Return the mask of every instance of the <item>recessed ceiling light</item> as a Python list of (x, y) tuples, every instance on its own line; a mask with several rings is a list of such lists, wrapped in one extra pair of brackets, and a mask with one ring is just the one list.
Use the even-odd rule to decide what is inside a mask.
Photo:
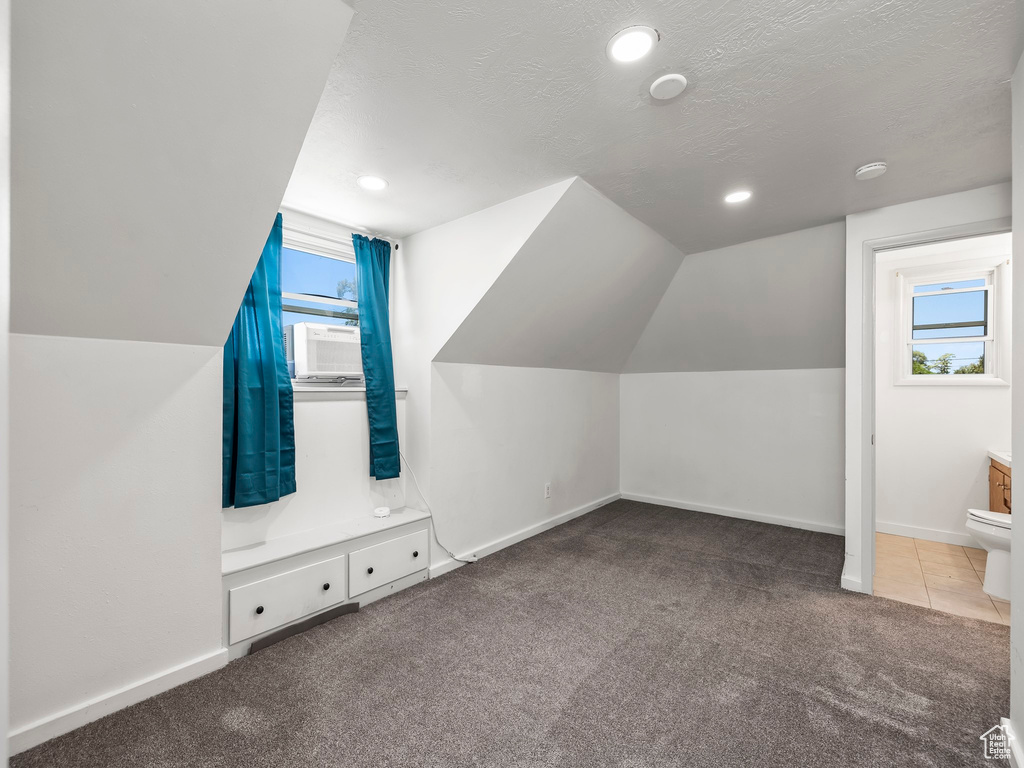
[(687, 78), (681, 74), (675, 73), (669, 73), (658, 78), (650, 85), (650, 92), (652, 97), (658, 100), (668, 100), (677, 97), (684, 91), (687, 86)]
[(358, 185), (364, 189), (371, 191), (381, 191), (388, 187), (388, 183), (385, 179), (375, 176), (366, 175), (358, 177), (357, 181)]
[(726, 195), (724, 199), (726, 203), (733, 204), (743, 202), (749, 199), (752, 193), (748, 190), (738, 190)]
[(648, 55), (660, 38), (659, 34), (655, 29), (644, 26), (632, 26), (620, 31), (613, 36), (607, 45), (606, 52), (609, 58), (614, 61), (624, 63), (636, 61)]
[(887, 171), (887, 163), (879, 161), (867, 164), (858, 168), (855, 172), (855, 178), (860, 181), (872, 179), (882, 175)]

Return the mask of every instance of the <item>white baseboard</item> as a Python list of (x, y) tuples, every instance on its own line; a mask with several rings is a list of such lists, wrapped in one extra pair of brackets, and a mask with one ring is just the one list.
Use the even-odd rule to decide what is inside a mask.
[[(966, 533), (951, 532), (927, 528), (880, 521), (876, 521), (876, 530), (879, 532), (920, 539), (963, 546), (978, 547), (978, 544), (970, 534)], [(966, 525), (966, 511), (964, 521)]]
[(57, 736), (64, 734), (111, 713), (139, 702), (218, 669), (227, 663), (228, 649), (222, 648), (123, 687), (73, 706), (10, 731), (8, 745), (11, 755), (27, 750)]
[(844, 566), (844, 570), (841, 579), (841, 587), (846, 590), (857, 592), (864, 592), (864, 586), (860, 577), (848, 574)]
[(624, 499), (693, 511), (784, 526), (832, 534), (845, 535), (845, 526), (837, 524), (820, 523), (756, 512), (726, 508), (691, 502), (675, 500), (627, 492), (623, 492), (620, 496)]
[[(474, 561), (583, 515), (620, 498), (620, 494), (613, 494), (604, 498), (570, 510), (501, 538), (457, 556), (461, 560), (469, 560)], [(430, 577), (434, 578), (463, 565), (459, 560), (448, 558), (430, 566)]]

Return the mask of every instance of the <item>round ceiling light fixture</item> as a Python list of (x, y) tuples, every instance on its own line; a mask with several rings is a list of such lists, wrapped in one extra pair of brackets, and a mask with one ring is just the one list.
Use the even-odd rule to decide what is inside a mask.
[(388, 182), (384, 179), (380, 177), (369, 175), (365, 175), (358, 177), (357, 184), (364, 189), (370, 191), (382, 191), (388, 187)]
[(724, 197), (724, 201), (730, 204), (734, 204), (746, 201), (751, 197), (752, 193), (748, 190), (738, 190), (728, 194)]
[(877, 178), (885, 173), (887, 169), (887, 163), (879, 161), (867, 164), (858, 168), (855, 172), (855, 180), (862, 181)]
[(610, 60), (621, 63), (627, 63), (636, 61), (648, 55), (660, 38), (659, 33), (655, 29), (645, 26), (631, 26), (620, 31), (611, 38), (606, 47), (606, 52)]
[(650, 93), (653, 98), (657, 100), (667, 100), (672, 99), (678, 96), (684, 91), (687, 86), (687, 80), (684, 75), (676, 73), (670, 73), (657, 78), (650, 86)]

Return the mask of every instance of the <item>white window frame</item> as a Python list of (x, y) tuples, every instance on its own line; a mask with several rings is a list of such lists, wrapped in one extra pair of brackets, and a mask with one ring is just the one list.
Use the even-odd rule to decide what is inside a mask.
[[(314, 224), (309, 223), (311, 217), (293, 211), (283, 210), (282, 247), (304, 252), (322, 257), (355, 264), (356, 259), (352, 239), (353, 231), (339, 224), (318, 220)], [(359, 310), (357, 301), (282, 291), (282, 310), (317, 316), (316, 312), (307, 307), (300, 307), (286, 304), (288, 300), (309, 301), (336, 307), (340, 310), (351, 309)]]
[[(909, 268), (897, 270), (899, 305), (897, 316), (898, 327), (897, 342), (894, 346), (896, 357), (894, 368), (896, 386), (1007, 386), (1008, 382), (1000, 377), (1000, 326), (998, 322), (1001, 280), (1000, 260), (987, 260), (969, 265), (956, 265), (944, 264)], [(913, 339), (913, 297), (974, 292), (987, 291), (986, 312), (986, 334), (982, 337), (945, 338), (941, 339)], [(914, 346), (962, 342), (983, 342), (986, 372), (982, 374), (913, 375), (912, 370), (912, 352)], [(923, 285), (981, 279), (986, 281), (984, 286), (943, 291), (914, 293), (914, 288)]]

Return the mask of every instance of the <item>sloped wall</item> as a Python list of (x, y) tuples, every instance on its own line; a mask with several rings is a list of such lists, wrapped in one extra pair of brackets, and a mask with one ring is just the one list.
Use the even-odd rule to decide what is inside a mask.
[(838, 368), (844, 364), (844, 226), (841, 222), (687, 256), (650, 320), (624, 368), (627, 373), (656, 372)]
[(114, 1), (95, 3), (35, 0), (13, 4), (12, 332), (221, 346), (272, 223), (352, 12), (341, 0)]
[(836, 533), (843, 531), (843, 397), (845, 229), (841, 222), (686, 257), (628, 360), (621, 382), (621, 488), (624, 496), (668, 505)]
[(620, 372), (682, 260), (682, 253), (658, 234), (614, 204), (581, 179), (575, 179), (436, 357), (436, 361), (613, 372)]

